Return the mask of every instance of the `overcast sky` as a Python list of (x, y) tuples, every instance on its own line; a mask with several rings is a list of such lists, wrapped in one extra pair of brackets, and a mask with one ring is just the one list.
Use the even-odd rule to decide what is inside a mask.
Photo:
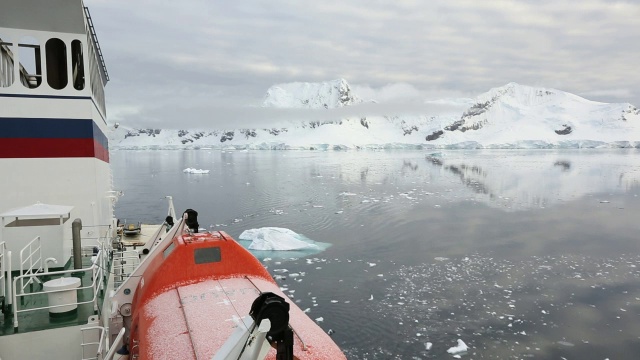
[(583, 0), (573, 1), (387, 0), (258, 1), (252, 0), (186, 0), (178, 1), (144, 0), (84, 0), (91, 12), (111, 80), (107, 87), (109, 120), (131, 125), (156, 123), (161, 127), (174, 122), (201, 124), (206, 122), (215, 128), (241, 124), (243, 118), (256, 113), (255, 109), (247, 113), (246, 106), (260, 106), (267, 89), (274, 84), (298, 81), (316, 82), (345, 78), (358, 96), (398, 106), (402, 102), (450, 97), (471, 97), (509, 82), (560, 89), (597, 101), (610, 102), (629, 102), (640, 107), (640, 0), (630, 1)]

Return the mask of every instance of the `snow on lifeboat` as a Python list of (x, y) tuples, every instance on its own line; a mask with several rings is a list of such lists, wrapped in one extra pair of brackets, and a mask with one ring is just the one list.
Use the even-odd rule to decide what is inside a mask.
[(124, 313), (130, 314), (127, 345), (130, 358), (142, 359), (347, 359), (327, 334), (283, 293), (268, 272), (255, 257), (225, 232), (198, 232), (197, 212), (188, 209), (183, 218), (167, 235), (149, 254), (131, 301), (124, 309)]

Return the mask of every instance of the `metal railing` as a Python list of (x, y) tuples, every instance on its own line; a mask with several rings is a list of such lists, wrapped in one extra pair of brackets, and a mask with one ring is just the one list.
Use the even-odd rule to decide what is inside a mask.
[[(11, 292), (12, 288), (11, 286), (12, 280), (12, 252), (8, 250), (5, 242), (0, 242), (0, 291), (1, 295), (0, 296), (4, 297), (4, 305), (12, 305), (12, 300)], [(5, 308), (1, 308), (2, 312), (4, 312)]]
[[(88, 326), (90, 327), (81, 328), (82, 340), (82, 360), (100, 360), (104, 359), (104, 354), (106, 347), (107, 332), (106, 332), (104, 327), (100, 326)], [(88, 341), (86, 337), (87, 333), (91, 331), (98, 331), (98, 336), (92, 336), (92, 338), (97, 338), (99, 341)]]
[[(107, 349), (107, 332), (103, 326), (91, 326), (81, 329), (83, 339), (82, 348), (82, 360), (112, 360), (116, 353), (118, 346), (121, 342), (126, 331), (126, 330), (123, 326), (114, 340), (109, 349)], [(85, 336), (86, 332), (91, 330), (95, 330), (99, 331), (98, 342), (86, 342)], [(88, 352), (92, 357), (87, 357)]]
[(6, 243), (4, 242), (0, 242), (0, 296), (2, 296), (6, 298), (6, 264), (7, 260), (6, 249)]
[(123, 251), (114, 251), (113, 256), (113, 260), (111, 270), (114, 276), (114, 288), (118, 288), (133, 272), (137, 268), (140, 263), (140, 257), (138, 252), (134, 250), (127, 250)]
[[(10, 257), (10, 252), (7, 251), (6, 242), (0, 242), (0, 297), (4, 298), (5, 302), (9, 300), (7, 294), (7, 264), (10, 260), (9, 255)], [(9, 275), (11, 274), (11, 270), (9, 267)]]
[[(44, 272), (36, 274), (24, 274), (17, 277), (13, 280), (13, 308), (14, 328), (18, 328), (19, 324), (18, 319), (18, 314), (21, 313), (69, 306), (74, 305), (76, 306), (93, 303), (93, 310), (98, 311), (98, 305), (99, 291), (103, 290), (104, 284), (102, 280), (104, 271), (102, 266), (103, 262), (102, 258), (107, 256), (107, 250), (103, 248), (98, 253), (96, 261), (88, 268), (49, 272)], [(62, 277), (73, 274), (78, 274), (81, 273), (91, 273), (92, 284), (72, 289), (67, 289), (44, 291), (44, 290), (27, 293), (16, 294), (16, 290), (18, 282), (22, 283), (25, 279), (29, 279), (27, 283), (38, 276), (47, 276), (51, 277), (55, 276)], [(27, 299), (33, 296), (43, 295), (68, 291), (84, 290), (85, 289), (92, 289), (93, 296), (90, 300), (84, 301), (77, 301), (70, 303), (55, 305), (51, 305), (33, 308), (19, 309), (18, 299)]]
[[(82, 360), (112, 360), (116, 353), (118, 346), (121, 342), (126, 331), (126, 330), (123, 326), (114, 340), (109, 349), (107, 349), (107, 338), (105, 328), (101, 326), (91, 326), (81, 329), (83, 339), (82, 348)], [(96, 330), (99, 331), (98, 342), (87, 342), (85, 338), (86, 331)], [(87, 357), (88, 352), (92, 357)]]
[[(25, 287), (34, 282), (42, 283), (35, 275), (44, 271), (43, 267), (41, 245), (41, 240), (40, 236), (37, 236), (26, 245), (20, 252), (20, 267), (24, 272), (24, 277), (19, 276), (21, 285), (20, 292), (24, 294)], [(24, 284), (24, 279), (28, 277), (28, 281)], [(27, 254), (25, 258), (25, 251), (27, 251)], [(37, 265), (37, 268), (33, 267)]]
[(109, 81), (109, 77), (104, 59), (98, 40), (92, 20), (88, 7), (84, 7), (85, 17), (86, 15), (87, 22), (91, 36), (91, 39), (95, 47), (96, 51), (96, 56), (99, 60), (101, 65), (101, 75), (105, 84)]
[(117, 349), (118, 344), (122, 341), (123, 338), (126, 331), (126, 330), (123, 326), (119, 332), (107, 354), (104, 358), (103, 360), (111, 360), (115, 356)]

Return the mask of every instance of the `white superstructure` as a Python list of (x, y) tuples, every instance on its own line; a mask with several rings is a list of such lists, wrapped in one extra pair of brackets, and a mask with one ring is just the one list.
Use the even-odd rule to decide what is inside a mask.
[[(66, 359), (93, 358), (85, 354), (104, 354), (106, 331), (100, 325), (98, 311), (106, 291), (105, 280), (109, 278), (107, 256), (115, 230), (113, 208), (117, 195), (112, 189), (112, 176), (110, 167), (104, 90), (108, 77), (90, 15), (82, 0), (1, 0), (0, 5), (0, 220), (0, 296), (5, 314), (0, 320), (0, 359)], [(72, 224), (76, 218), (82, 221), (80, 235), (85, 257), (72, 260)], [(59, 299), (74, 298), (72, 306), (58, 305)], [(72, 283), (71, 288), (55, 286), (53, 280)], [(66, 319), (56, 320), (56, 315), (69, 313)], [(93, 246), (99, 253), (90, 260)]]
[[(113, 216), (113, 191), (106, 133), (107, 129), (104, 90), (108, 77), (88, 13), (81, 0), (2, 0), (0, 11), (0, 213), (38, 203), (72, 206), (71, 219), (82, 218), (85, 237), (95, 237), (99, 235), (92, 226), (109, 225)], [(70, 239), (70, 222), (66, 227), (65, 234)]]

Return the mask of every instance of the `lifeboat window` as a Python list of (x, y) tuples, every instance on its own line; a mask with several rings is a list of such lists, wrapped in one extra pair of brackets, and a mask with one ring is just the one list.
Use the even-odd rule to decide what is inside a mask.
[(168, 246), (167, 246), (163, 252), (163, 257), (166, 258), (171, 254), (175, 247), (175, 243), (173, 242)]
[(37, 40), (31, 37), (26, 37), (21, 39), (18, 45), (19, 55), (19, 72), (20, 80), (24, 86), (31, 89), (39, 87), (42, 81), (42, 72), (41, 59), (40, 46)]
[(207, 248), (200, 248), (194, 250), (194, 259), (196, 264), (200, 264), (217, 262), (221, 262), (221, 255), (219, 247), (211, 247)]
[(67, 85), (68, 80), (67, 77), (67, 55), (65, 43), (61, 40), (56, 38), (52, 38), (47, 41), (45, 46), (46, 54), (47, 77), (47, 81), (50, 87), (57, 90), (64, 89)]
[(13, 44), (9, 42), (4, 38), (0, 34), (0, 87), (8, 87), (13, 84), (14, 74), (14, 65)]
[(84, 65), (83, 56), (83, 52), (82, 43), (78, 40), (73, 40), (71, 44), (72, 54), (72, 75), (73, 87), (77, 90), (83, 90), (85, 86)]

